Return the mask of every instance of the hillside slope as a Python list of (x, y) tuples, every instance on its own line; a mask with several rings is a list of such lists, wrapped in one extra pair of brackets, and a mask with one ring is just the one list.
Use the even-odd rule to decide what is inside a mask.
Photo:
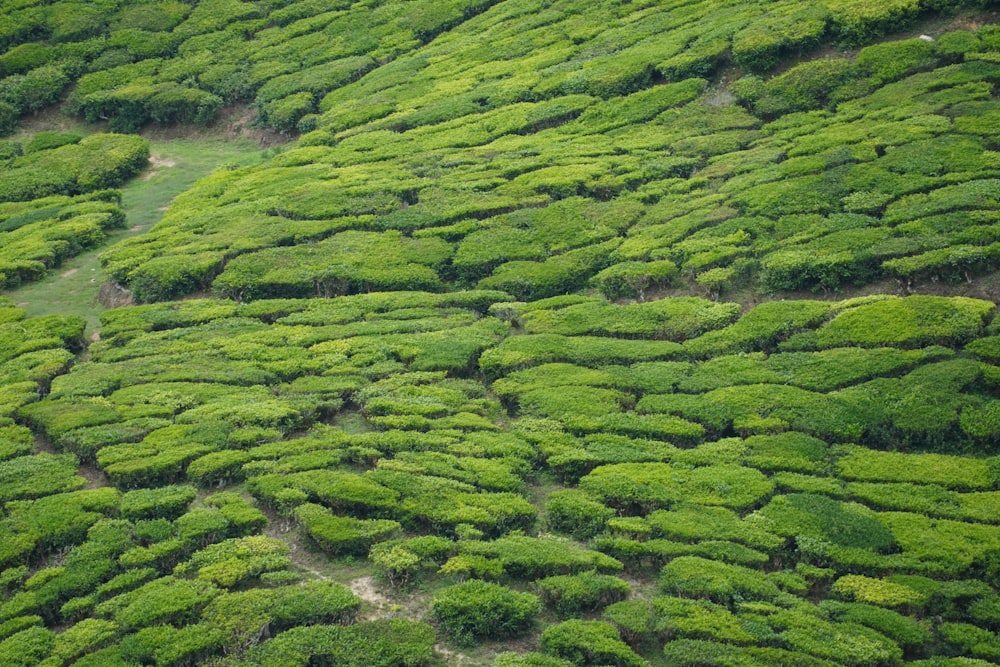
[(972, 667), (1000, 662), (1000, 320), (995, 317), (1000, 243), (1000, 25), (994, 2), (681, 2), (229, 0), (77, 3), (0, 2), (0, 130), (52, 104), (85, 120), (93, 134), (47, 131), (0, 141), (0, 285), (37, 281), (65, 258), (98, 247), (132, 215), (116, 189), (144, 166), (149, 125), (211, 125), (225, 104), (247, 103), (291, 141), (258, 165), (219, 169), (173, 199), (153, 228), (102, 250), (107, 278), (130, 290), (135, 304), (100, 313), (100, 336), (84, 341), (84, 321), (69, 315), (31, 317), (5, 296), (0, 310), (0, 665), (380, 665), (391, 666), (750, 665)]

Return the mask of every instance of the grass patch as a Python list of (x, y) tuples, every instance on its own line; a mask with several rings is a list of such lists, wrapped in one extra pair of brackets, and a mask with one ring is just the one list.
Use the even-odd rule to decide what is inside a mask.
[[(263, 161), (271, 151), (261, 149), (249, 139), (200, 138), (194, 139), (151, 140), (151, 163), (149, 168), (122, 187), (123, 205), (126, 211), (128, 228), (110, 235), (109, 244), (146, 232), (162, 217), (165, 209), (174, 197), (190, 188), (196, 181), (219, 168), (250, 165)], [(100, 288), (108, 279), (100, 264), (99, 257), (103, 247), (80, 254), (68, 260), (44, 279), (9, 291), (8, 295), (31, 316), (55, 314), (83, 316), (87, 322), (86, 335), (91, 336), (99, 327), (99, 316), (104, 307), (97, 301)]]

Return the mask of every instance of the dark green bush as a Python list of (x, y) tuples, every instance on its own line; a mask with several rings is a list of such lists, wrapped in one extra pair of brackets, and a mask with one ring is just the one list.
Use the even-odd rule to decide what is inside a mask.
[(863, 550), (875, 553), (887, 553), (898, 547), (892, 531), (869, 508), (853, 503), (845, 503), (823, 496), (811, 494), (791, 494), (784, 496), (776, 496), (769, 504), (759, 511), (760, 516), (767, 520), (768, 529), (777, 534), (796, 539), (798, 549), (807, 557), (811, 549), (820, 557), (828, 554), (836, 559), (840, 547), (850, 550)]
[(6, 101), (0, 100), (0, 136), (6, 136), (12, 134), (17, 128), (20, 114), (14, 105)]
[(55, 102), (60, 96), (71, 80), (58, 65), (44, 65), (21, 75), (14, 75), (0, 80), (0, 100), (9, 104), (15, 108), (19, 115), (39, 111)]
[(855, 64), (844, 58), (828, 58), (809, 61), (796, 66), (765, 83), (760, 94), (750, 101), (755, 112), (765, 117), (774, 117), (797, 111), (804, 111), (821, 108), (827, 104), (829, 95), (841, 85), (858, 75)]

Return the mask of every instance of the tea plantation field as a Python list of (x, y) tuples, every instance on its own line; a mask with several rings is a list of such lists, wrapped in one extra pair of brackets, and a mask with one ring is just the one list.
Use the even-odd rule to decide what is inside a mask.
[[(78, 304), (101, 323), (94, 336), (78, 314), (28, 315), (11, 295), (0, 295), (0, 666), (660, 667), (976, 667), (1000, 663), (1000, 5), (992, 1), (613, 0), (101, 0), (97, 2), (0, 0), (0, 205), (0, 290), (48, 278), (69, 257), (98, 253), (107, 280), (132, 297), (127, 307)], [(225, 138), (232, 105), (249, 105), (282, 146), (213, 171), (154, 212), (150, 197), (121, 195), (149, 168), (150, 138), (172, 133)], [(163, 215), (152, 228), (109, 245), (108, 234)], [(46, 128), (42, 113), (71, 115), (80, 131)]]

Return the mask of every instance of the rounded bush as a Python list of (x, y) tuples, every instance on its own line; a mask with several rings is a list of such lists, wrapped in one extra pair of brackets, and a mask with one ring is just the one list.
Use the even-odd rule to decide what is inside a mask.
[(528, 593), (519, 593), (500, 585), (478, 580), (470, 580), (444, 590), (435, 596), (432, 605), (433, 614), (447, 633), (460, 643), (469, 643), (478, 638), (503, 638), (517, 635), (527, 630), (540, 610), (540, 602), (538, 596)]

